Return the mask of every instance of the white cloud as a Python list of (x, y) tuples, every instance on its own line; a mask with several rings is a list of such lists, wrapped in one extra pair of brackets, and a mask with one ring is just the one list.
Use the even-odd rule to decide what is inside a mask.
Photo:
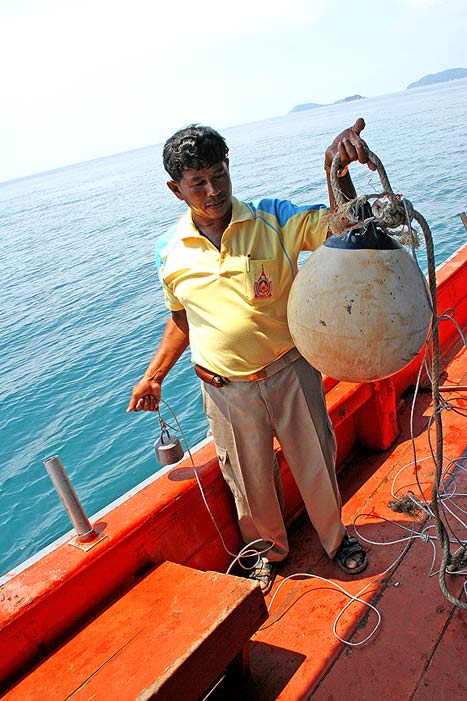
[(465, 0), (399, 0), (402, 6), (407, 6), (409, 9), (417, 11), (427, 11), (434, 7), (438, 7), (442, 8), (447, 12), (458, 9), (461, 10), (465, 10), (466, 8)]
[(196, 69), (196, 51), (210, 43), (217, 52), (212, 57), (212, 61), (223, 62), (223, 45), (237, 37), (248, 37), (289, 24), (311, 22), (318, 19), (325, 5), (325, 1), (293, 0), (275, 3), (268, 0), (237, 0), (233, 6), (213, 0), (204, 0), (202, 5), (195, 5), (189, 0), (180, 0), (176, 3), (157, 3), (152, 0), (73, 0), (45, 0), (39, 3), (18, 2), (2, 7), (0, 19), (0, 62), (11, 67), (0, 78), (3, 93), (19, 99), (54, 96), (75, 90), (78, 84), (88, 94), (99, 94), (131, 81), (140, 66), (160, 68), (170, 72), (172, 63), (188, 53), (187, 69)]
[(430, 8), (435, 5), (439, 5), (442, 0), (403, 0), (403, 3), (408, 5), (408, 6), (417, 10), (420, 9), (426, 9)]

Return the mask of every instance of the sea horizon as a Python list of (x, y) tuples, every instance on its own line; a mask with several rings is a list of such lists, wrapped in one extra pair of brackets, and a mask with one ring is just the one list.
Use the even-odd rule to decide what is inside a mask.
[[(0, 181), (0, 186), (62, 170), (91, 163), (100, 160), (134, 153), (150, 148), (155, 148), (165, 143), (165, 139), (142, 146), (138, 146), (88, 158), (81, 160), (71, 162), (23, 175), (17, 176)], [(410, 88), (406, 88), (392, 92), (361, 96), (361, 98), (354, 100), (349, 100), (346, 98), (342, 98), (330, 103), (320, 103), (318, 107), (311, 108), (310, 110), (300, 110), (304, 112), (336, 105), (346, 105), (352, 102), (360, 104), (366, 100), (405, 93)], [(233, 129), (241, 127), (246, 127), (267, 121), (279, 119), (294, 113), (292, 108), (288, 113), (281, 114), (245, 122), (239, 122), (228, 126), (218, 127), (214, 127), (221, 133)], [(430, 89), (436, 86), (456, 81), (467, 80), (467, 78), (459, 78), (451, 80), (442, 81), (428, 85), (423, 85), (410, 90)], [(172, 134), (167, 134), (167, 139)], [(300, 104), (309, 104), (307, 103), (297, 103)]]

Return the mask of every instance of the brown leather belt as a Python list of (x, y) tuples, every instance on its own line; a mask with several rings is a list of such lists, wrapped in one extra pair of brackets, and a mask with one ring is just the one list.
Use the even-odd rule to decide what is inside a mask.
[(285, 367), (301, 356), (296, 347), (292, 349), (279, 358), (274, 361), (267, 366), (254, 373), (241, 377), (234, 377), (226, 378), (199, 365), (194, 365), (194, 369), (197, 375), (205, 382), (215, 387), (219, 388), (231, 382), (254, 382), (263, 380), (272, 375), (276, 372)]
[(195, 364), (194, 369), (199, 378), (208, 384), (209, 384), (217, 388), (223, 387), (225, 383), (226, 385), (226, 380), (219, 375), (208, 370), (199, 365)]

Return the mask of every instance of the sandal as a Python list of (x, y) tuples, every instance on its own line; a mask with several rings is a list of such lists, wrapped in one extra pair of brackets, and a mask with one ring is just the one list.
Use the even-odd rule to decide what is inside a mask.
[[(345, 534), (340, 546), (339, 547), (334, 558), (341, 569), (348, 574), (356, 574), (361, 572), (368, 566), (368, 560), (366, 552), (356, 538)], [(350, 563), (355, 563), (355, 566), (352, 567)]]
[(275, 563), (268, 562), (264, 557), (259, 557), (255, 565), (248, 574), (248, 579), (253, 579), (259, 582), (262, 593), (267, 594), (271, 588), (276, 575), (276, 569)]

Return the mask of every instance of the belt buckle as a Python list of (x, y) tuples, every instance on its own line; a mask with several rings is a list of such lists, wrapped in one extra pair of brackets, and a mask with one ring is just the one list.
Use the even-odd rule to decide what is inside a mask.
[(194, 368), (195, 372), (202, 381), (213, 386), (217, 388), (223, 387), (226, 381), (226, 379), (217, 374), (210, 371), (195, 363)]
[(216, 374), (212, 376), (210, 383), (213, 387), (219, 388), (223, 387), (225, 383), (225, 379), (223, 378), (219, 375)]
[(261, 370), (260, 370), (255, 373), (253, 373), (248, 376), (248, 380), (256, 382), (256, 381), (260, 381), (266, 378), (267, 375), (265, 370), (263, 369)]

